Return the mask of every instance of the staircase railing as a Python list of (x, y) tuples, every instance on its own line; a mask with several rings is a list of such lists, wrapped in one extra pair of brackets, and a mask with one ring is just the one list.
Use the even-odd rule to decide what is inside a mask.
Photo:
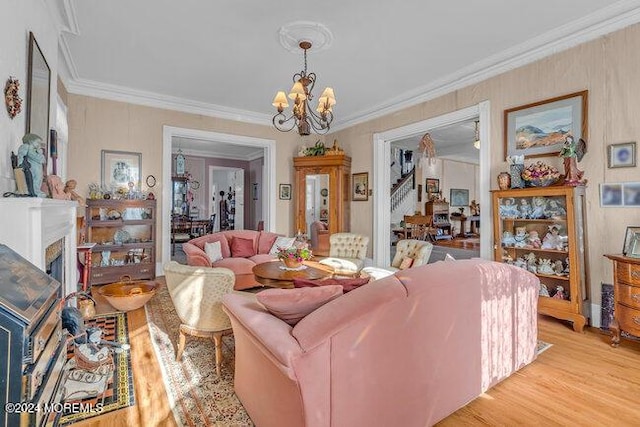
[(392, 187), (391, 192), (391, 210), (394, 210), (405, 198), (414, 187), (415, 185), (415, 166), (411, 171)]

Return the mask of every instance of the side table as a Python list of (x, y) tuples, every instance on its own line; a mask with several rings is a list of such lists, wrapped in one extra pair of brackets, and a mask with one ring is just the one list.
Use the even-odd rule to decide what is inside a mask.
[[(82, 291), (85, 292), (89, 289), (90, 291), (90, 283), (92, 260), (92, 251), (96, 243), (85, 243), (77, 246), (78, 260), (78, 270), (80, 274), (82, 286)], [(81, 262), (82, 259), (84, 263)]]
[(617, 347), (620, 341), (621, 331), (627, 332), (635, 336), (640, 336), (640, 258), (633, 258), (624, 256), (621, 254), (605, 254), (604, 256), (613, 261), (614, 301), (614, 318), (610, 327), (613, 334), (611, 345)]

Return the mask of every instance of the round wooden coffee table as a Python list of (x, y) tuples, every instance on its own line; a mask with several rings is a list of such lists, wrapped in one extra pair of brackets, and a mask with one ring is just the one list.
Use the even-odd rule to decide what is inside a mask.
[(304, 261), (303, 264), (307, 268), (300, 270), (286, 270), (279, 267), (285, 267), (282, 262), (277, 260), (269, 262), (261, 263), (253, 267), (253, 272), (257, 282), (265, 286), (281, 288), (294, 288), (293, 280), (296, 278), (314, 280), (333, 276), (333, 268), (321, 264), (315, 261)]

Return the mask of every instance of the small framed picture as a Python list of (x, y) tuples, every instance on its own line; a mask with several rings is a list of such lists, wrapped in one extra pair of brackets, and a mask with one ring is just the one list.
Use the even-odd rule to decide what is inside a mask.
[(291, 200), (291, 184), (280, 184), (279, 187), (279, 199), (282, 200)]
[(440, 190), (439, 185), (439, 179), (433, 178), (426, 178), (426, 191), (428, 194), (439, 193)]
[(626, 256), (627, 254), (631, 252), (631, 245), (633, 240), (636, 235), (640, 235), (640, 226), (628, 226), (626, 230), (622, 253)]
[(636, 167), (636, 142), (627, 142), (629, 143), (611, 144), (607, 146), (608, 168), (613, 168)]
[(629, 182), (627, 183), (623, 183), (623, 205), (626, 207), (640, 207), (640, 182)]
[(623, 184), (619, 183), (611, 184), (606, 184), (602, 183), (604, 184), (600, 184), (600, 202), (602, 207), (619, 207), (623, 206)]
[(640, 258), (640, 233), (634, 233), (632, 237), (631, 238), (628, 251), (625, 255), (629, 257), (638, 258)]
[(367, 201), (369, 193), (368, 182), (368, 171), (363, 173), (357, 173), (353, 174), (353, 178), (352, 193), (352, 201)]
[(134, 185), (135, 189), (141, 189), (141, 162), (142, 154), (140, 153), (119, 151), (101, 150), (101, 172), (102, 186), (112, 190), (120, 188), (128, 189), (130, 181)]
[(450, 207), (465, 207), (469, 206), (469, 189), (450, 189)]

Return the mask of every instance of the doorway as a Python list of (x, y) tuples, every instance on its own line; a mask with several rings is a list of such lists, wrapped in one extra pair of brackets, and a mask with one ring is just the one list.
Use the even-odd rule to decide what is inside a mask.
[[(276, 149), (275, 140), (192, 129), (163, 126), (162, 167), (163, 173), (162, 182), (163, 186), (162, 197), (163, 205), (170, 204), (171, 194), (172, 146), (172, 138), (188, 138), (199, 141), (204, 145), (208, 143), (217, 142), (232, 146), (257, 147), (263, 149), (262, 185), (260, 189), (260, 199), (262, 203), (262, 215), (264, 222), (264, 230), (274, 232), (276, 220), (276, 200), (268, 195), (276, 194)], [(170, 209), (162, 208), (161, 213), (161, 233), (162, 256), (156, 267), (156, 274), (162, 275), (162, 265), (170, 261), (170, 236), (171, 214)]]
[[(472, 119), (477, 117), (479, 121), (479, 133), (481, 141), (489, 141), (489, 131), (490, 105), (489, 101), (483, 101), (476, 105), (422, 121), (373, 135), (373, 157), (374, 161), (373, 170), (373, 190), (377, 198), (376, 207), (373, 219), (373, 255), (375, 264), (381, 266), (388, 266), (390, 262), (391, 237), (389, 232), (391, 224), (390, 187), (391, 142), (422, 134), (436, 128)], [(490, 181), (489, 177), (490, 171), (490, 143), (484, 143), (480, 145), (479, 182), (479, 200), (487, 219), (481, 222), (480, 229), (480, 254), (482, 258), (491, 259), (491, 247), (492, 225), (489, 217), (491, 212)]]
[[(225, 229), (244, 229), (245, 217), (245, 212), (244, 195), (245, 191), (244, 178), (244, 169), (238, 168), (219, 166), (209, 166), (209, 187), (210, 191), (209, 198), (212, 202), (210, 204), (209, 215), (215, 215), (214, 231), (219, 231)], [(221, 208), (222, 204), (226, 199), (226, 209)], [(224, 196), (224, 200), (220, 199)]]

